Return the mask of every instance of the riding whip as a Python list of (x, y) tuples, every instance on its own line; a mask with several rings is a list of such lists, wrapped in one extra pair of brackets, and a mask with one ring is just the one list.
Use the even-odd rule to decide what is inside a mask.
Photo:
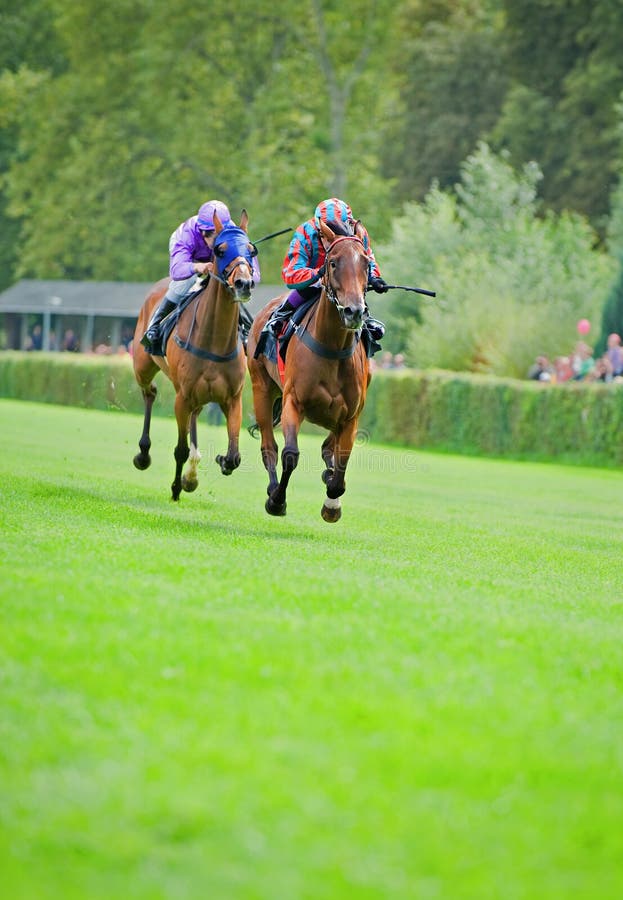
[(428, 290), (415, 287), (388, 284), (387, 286), (386, 286), (388, 290), (394, 289), (398, 289), (411, 292), (415, 292), (421, 294), (432, 297), (436, 297), (436, 292)]
[(267, 235), (255, 241), (252, 241), (253, 244), (258, 244), (262, 242), (292, 231), (292, 228), (286, 228), (281, 230)]

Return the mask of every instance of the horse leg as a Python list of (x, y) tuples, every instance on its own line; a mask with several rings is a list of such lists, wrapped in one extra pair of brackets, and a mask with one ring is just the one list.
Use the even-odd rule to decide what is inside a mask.
[(322, 481), (327, 485), (328, 480), (334, 475), (334, 465), (335, 437), (331, 432), (323, 443), (321, 450), (321, 455), (325, 465), (325, 469), (322, 474)]
[(216, 456), (215, 461), (220, 466), (222, 474), (227, 476), (231, 474), (240, 464), (241, 459), (239, 451), (239, 435), (242, 422), (242, 390), (229, 402), (229, 404), (221, 407), (226, 417), (227, 422), (228, 442), (228, 448), (225, 456), (220, 454)]
[(175, 475), (174, 480), (171, 486), (173, 500), (178, 502), (182, 487), (182, 469), (189, 456), (188, 435), (190, 413), (186, 406), (182, 396), (178, 394), (175, 401), (175, 412), (178, 428), (178, 442), (174, 450), (174, 456), (176, 464)]
[(345, 428), (334, 439), (334, 472), (326, 478), (326, 497), (320, 514), (325, 522), (336, 523), (341, 518), (341, 506), (339, 498), (345, 493), (345, 473), (357, 433), (357, 419), (346, 422)]
[(281, 456), (281, 462), (282, 466), (281, 477), (275, 489), (269, 491), (269, 495), (264, 507), (268, 513), (275, 516), (286, 514), (286, 494), (289, 480), (297, 465), (299, 458), (298, 437), (301, 421), (301, 417), (291, 400), (287, 399), (284, 403), (284, 407), (282, 415), (282, 428), (284, 436), (284, 446)]
[(143, 429), (139, 444), (140, 452), (134, 456), (133, 461), (135, 467), (140, 470), (145, 470), (151, 465), (150, 449), (151, 445), (150, 432), (151, 415), (153, 406), (157, 393), (157, 387), (153, 384), (142, 389), (144, 404), (144, 416)]
[(269, 477), (267, 492), (269, 496), (277, 487), (278, 483), (277, 472), (278, 446), (275, 439), (272, 409), (275, 401), (280, 394), (275, 384), (258, 362), (253, 360), (249, 368), (253, 390), (253, 403), (256, 422), (260, 432), (261, 440), (261, 458)]
[(197, 424), (198, 414), (196, 411), (191, 414), (189, 431), (190, 435), (190, 448), (187, 467), (182, 477), (182, 489), (186, 492), (193, 492), (198, 486), (198, 475), (197, 471), (198, 465), (201, 459), (201, 455), (198, 449), (197, 434)]

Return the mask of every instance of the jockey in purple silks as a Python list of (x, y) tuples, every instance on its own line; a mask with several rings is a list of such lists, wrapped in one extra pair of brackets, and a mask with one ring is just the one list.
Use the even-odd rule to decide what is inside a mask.
[[(182, 302), (196, 282), (198, 275), (202, 276), (212, 271), (214, 242), (216, 235), (214, 220), (215, 211), (223, 227), (233, 223), (228, 207), (219, 200), (210, 200), (202, 205), (197, 214), (182, 222), (172, 234), (169, 241), (170, 268), (169, 272), (171, 279), (168, 289), (152, 316), (141, 342), (151, 355), (162, 355), (160, 345), (160, 325), (163, 319)], [(243, 331), (248, 332), (252, 319), (241, 304), (240, 309)], [(253, 275), (255, 283), (260, 282), (260, 272), (257, 258), (253, 257)]]
[[(330, 198), (318, 204), (313, 217), (300, 225), (296, 230), (290, 244), (282, 269), (282, 277), (287, 287), (291, 289), (287, 297), (274, 312), (267, 326), (274, 334), (279, 324), (289, 318), (293, 311), (306, 301), (319, 297), (322, 289), (320, 277), (326, 254), (320, 235), (319, 221), (323, 221), (339, 234), (351, 234), (355, 221), (350, 206), (337, 198)], [(363, 244), (370, 261), (368, 284), (376, 293), (385, 293), (388, 289), (387, 284), (381, 276), (379, 268), (371, 248), (368, 233), (362, 225), (363, 235)], [(384, 336), (384, 325), (367, 315), (364, 326), (376, 341)]]

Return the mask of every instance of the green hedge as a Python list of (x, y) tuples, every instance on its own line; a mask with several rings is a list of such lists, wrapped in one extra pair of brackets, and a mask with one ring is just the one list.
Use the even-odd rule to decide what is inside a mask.
[[(410, 371), (374, 373), (360, 427), (376, 442), (437, 449), (452, 452), (516, 458), (549, 459), (603, 466), (617, 466), (623, 464), (623, 385), (569, 383), (557, 385), (437, 371), (418, 372)], [(98, 357), (73, 354), (2, 352), (0, 356), (0, 393), (1, 397), (104, 409), (115, 409), (141, 413), (143, 409), (142, 397), (134, 379), (130, 357)], [(156, 381), (159, 393), (153, 413), (173, 416), (174, 390), (168, 379), (160, 374)], [(248, 378), (243, 399), (245, 424), (252, 420), (252, 398)]]

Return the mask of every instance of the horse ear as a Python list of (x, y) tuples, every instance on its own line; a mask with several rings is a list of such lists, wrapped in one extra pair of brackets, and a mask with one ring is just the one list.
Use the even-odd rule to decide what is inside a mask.
[(322, 220), (320, 220), (319, 225), (321, 238), (325, 247), (325, 249), (335, 240), (336, 236), (333, 230)]
[(249, 222), (247, 210), (243, 208), (241, 213), (240, 224), (240, 228), (246, 232), (247, 232), (248, 220)]
[(214, 211), (213, 216), (213, 221), (215, 229), (216, 234), (219, 234), (221, 232), (223, 227), (221, 222), (216, 211)]
[(356, 220), (354, 224), (354, 235), (359, 238), (363, 242), (364, 240), (365, 232), (361, 222), (361, 220)]

